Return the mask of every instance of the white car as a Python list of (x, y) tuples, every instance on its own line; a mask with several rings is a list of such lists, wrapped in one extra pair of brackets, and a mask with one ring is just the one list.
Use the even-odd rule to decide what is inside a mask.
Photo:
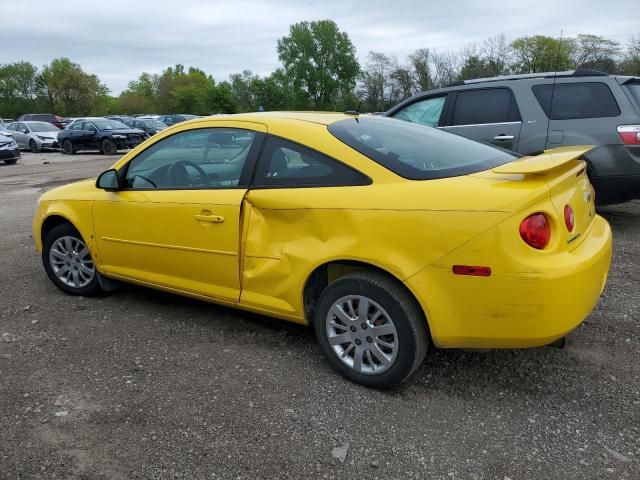
[(58, 138), (59, 128), (48, 122), (34, 121), (24, 121), (20, 122), (14, 122), (8, 125), (7, 129), (13, 136), (19, 147), (23, 149), (28, 149), (34, 152), (39, 152), (44, 149), (59, 149)]

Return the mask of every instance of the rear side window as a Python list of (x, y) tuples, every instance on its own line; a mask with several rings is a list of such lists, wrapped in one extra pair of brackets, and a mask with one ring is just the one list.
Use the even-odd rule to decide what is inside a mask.
[(606, 117), (614, 117), (620, 115), (620, 110), (612, 93), (606, 84), (597, 82), (583, 82), (579, 83), (563, 83), (554, 85), (550, 84), (532, 86), (532, 90), (539, 104), (550, 119), (559, 120)]
[(520, 116), (514, 99), (510, 90), (505, 88), (492, 88), (488, 89), (458, 91), (453, 110), (451, 125), (469, 125), (495, 123), (502, 123), (520, 121)]
[(396, 121), (388, 118), (370, 117), (361, 116), (336, 122), (328, 127), (329, 131), (341, 141), (367, 157), (403, 177), (415, 180), (442, 178), (464, 175), (490, 169), (517, 159), (516, 155), (500, 149), (451, 133), (413, 123)]
[(260, 187), (283, 187), (288, 188), (322, 186), (339, 186), (366, 185), (372, 183), (368, 177), (345, 165), (316, 151), (290, 141), (277, 137), (269, 137), (264, 145), (254, 177), (254, 185)]
[(634, 98), (639, 106), (640, 106), (640, 80), (635, 81), (627, 82), (624, 85), (628, 88)]

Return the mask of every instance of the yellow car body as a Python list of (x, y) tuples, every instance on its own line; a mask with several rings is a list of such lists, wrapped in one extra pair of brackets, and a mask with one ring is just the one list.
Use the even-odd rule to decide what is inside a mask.
[[(47, 230), (65, 220), (74, 226), (86, 241), (97, 270), (103, 277), (139, 284), (308, 325), (316, 297), (309, 287), (321, 270), (330, 282), (350, 271), (369, 268), (386, 272), (409, 290), (424, 312), (432, 340), (438, 347), (491, 348), (540, 347), (564, 336), (580, 324), (593, 309), (605, 284), (611, 256), (612, 236), (608, 223), (595, 213), (592, 191), (580, 156), (587, 148), (575, 147), (553, 150), (472, 174), (421, 181), (404, 178), (347, 145), (328, 132), (328, 126), (351, 117), (340, 114), (296, 113), (262, 113), (205, 118), (182, 123), (158, 133), (117, 161), (112, 168), (118, 171), (151, 146), (177, 133), (206, 128), (237, 128), (284, 138), (338, 160), (369, 178), (370, 184), (338, 187), (197, 189), (127, 190), (111, 191), (97, 188), (95, 180), (87, 180), (54, 189), (42, 195), (33, 223), (34, 240), (40, 252)], [(526, 244), (517, 232), (522, 219), (535, 212), (543, 212), (550, 219), (551, 239), (547, 247), (539, 251)], [(452, 272), (455, 265), (489, 266), (490, 276), (457, 275)], [(562, 208), (571, 202), (576, 213), (576, 230), (570, 233), (564, 225)]]

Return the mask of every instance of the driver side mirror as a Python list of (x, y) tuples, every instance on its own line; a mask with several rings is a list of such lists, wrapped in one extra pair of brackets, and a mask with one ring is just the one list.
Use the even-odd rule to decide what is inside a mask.
[(120, 184), (117, 171), (114, 169), (110, 169), (105, 171), (99, 175), (96, 181), (96, 187), (108, 191), (116, 191), (120, 189)]
[(22, 129), (22, 133), (27, 134), (29, 133), (29, 130), (27, 128), (23, 128), (25, 129)]

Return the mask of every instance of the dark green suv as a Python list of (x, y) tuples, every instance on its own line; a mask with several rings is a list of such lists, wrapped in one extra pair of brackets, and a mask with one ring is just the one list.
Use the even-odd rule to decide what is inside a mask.
[(578, 70), (565, 72), (518, 75), (463, 81), (448, 87), (421, 93), (404, 101), (383, 115), (439, 128), (512, 150), (525, 155), (534, 155), (551, 148), (573, 145), (594, 145), (593, 149), (583, 156), (588, 164), (588, 173), (596, 191), (597, 202), (601, 205), (623, 202), (640, 197), (640, 78), (617, 76), (591, 70)]

